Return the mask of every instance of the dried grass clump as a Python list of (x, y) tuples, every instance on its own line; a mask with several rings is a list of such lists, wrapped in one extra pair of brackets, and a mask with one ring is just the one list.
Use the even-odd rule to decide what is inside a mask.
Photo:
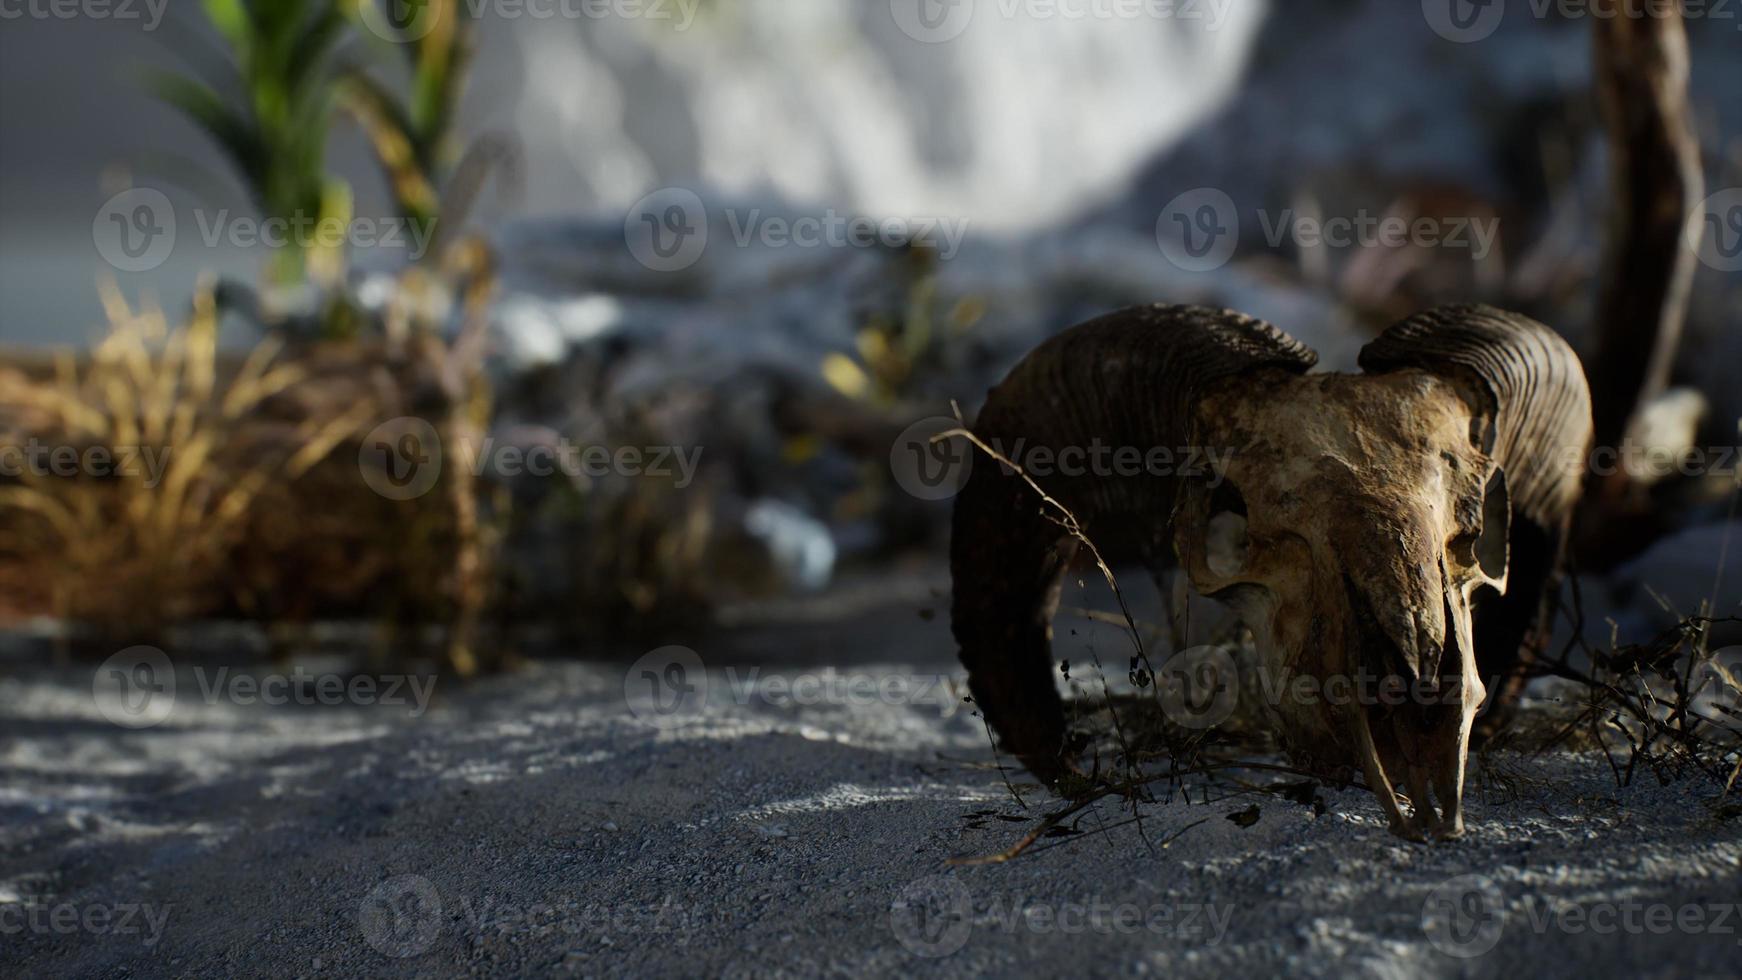
[[(279, 639), (319, 616), (370, 619), (382, 627), (374, 657), (382, 661), (429, 656), (462, 677), (504, 665), (506, 652), (499, 642), (486, 651), (477, 636), (483, 612), (492, 595), (498, 533), (485, 505), (495, 494), (472, 466), (472, 453), (483, 444), (491, 410), (490, 390), (482, 369), (488, 303), (495, 281), (487, 249), (470, 238), (455, 244), (437, 271), (407, 269), (379, 323), (364, 339), (306, 342), (296, 350), (306, 381), (262, 402), (253, 421), (254, 438), (299, 431), (336, 405), (358, 406), (363, 420), (347, 431), (335, 450), (292, 479), (268, 489), (268, 499), (250, 515), (233, 555), (240, 611), (279, 627)], [(374, 448), (365, 443), (378, 424), (409, 417), (428, 423), (440, 442), (440, 468), (432, 488), (411, 499), (390, 499), (373, 490), (363, 474)], [(449, 340), (440, 325), (458, 293), (460, 330)], [(434, 624), (443, 635), (433, 650), (424, 643), (425, 627)]]
[(74, 642), (95, 652), (135, 643), (162, 643), (169, 628), (199, 617), (240, 616), (264, 624), (278, 654), (316, 617), (368, 619), (384, 625), (377, 660), (422, 656), (425, 624), (440, 624), (446, 633), (434, 658), (461, 675), (494, 665), (478, 653), (475, 633), (490, 590), (492, 531), (480, 508), (481, 486), (461, 452), (447, 455), (433, 489), (413, 500), (394, 500), (373, 491), (364, 475), (363, 444), (377, 424), (406, 415), (424, 419), (447, 447), (479, 444), (490, 402), (480, 367), (484, 311), (491, 279), (487, 269), (469, 278), (462, 300), (465, 325), (453, 342), (416, 318), (429, 293), (410, 281), (371, 339), (285, 344), (274, 336), (237, 363), (223, 361), (216, 351), (218, 313), (211, 289), (201, 288), (188, 323), (172, 327), (160, 310), (132, 311), (113, 285), (103, 287), (112, 330), (81, 368), (71, 355), (60, 355), (50, 378), (11, 371), (0, 391), (0, 445), (63, 447), (162, 462), (127, 472), (60, 475), (32, 470), (0, 485), (0, 581), (36, 584), (17, 611), (44, 611), (68, 623)]
[(18, 380), (0, 397), (13, 424), (6, 444), (102, 450), (111, 460), (136, 459), (136, 466), (60, 477), (31, 467), (0, 489), (0, 523), (12, 543), (3, 558), (40, 587), (53, 614), (79, 626), (100, 647), (161, 640), (167, 626), (223, 603), (228, 553), (270, 488), (295, 479), (329, 456), (374, 410), (368, 403), (335, 404), (269, 439), (243, 439), (250, 414), (265, 401), (306, 381), (306, 369), (295, 363), (279, 363), (276, 343), (264, 342), (222, 383), (216, 349), (217, 317), (210, 289), (200, 289), (189, 323), (172, 327), (159, 309), (132, 310), (111, 282), (101, 290), (112, 332), (94, 349), (83, 373), (69, 354), (58, 357), (52, 382)]
[[(483, 491), (462, 455), (447, 447), (476, 443), (481, 424), (473, 421), (474, 404), (452, 404), (428, 380), (439, 355), (376, 342), (332, 342), (312, 346), (299, 353), (309, 377), (303, 385), (263, 404), (248, 433), (250, 440), (273, 440), (300, 429), (332, 405), (366, 406), (366, 417), (342, 439), (334, 451), (295, 478), (268, 486), (236, 537), (233, 564), (237, 612), (275, 627), (275, 642), (292, 643), (300, 629), (319, 617), (373, 620), (381, 629), (373, 656), (380, 661), (429, 656), (462, 676), (495, 665), (479, 651), (474, 630), (487, 597), (490, 566), (490, 528), (480, 519), (477, 495)], [(377, 494), (363, 478), (367, 434), (384, 421), (406, 416), (422, 418), (434, 427), (444, 446), (440, 473), (433, 487), (419, 497), (401, 501)], [(445, 633), (434, 650), (422, 642), (425, 624), (439, 624)]]

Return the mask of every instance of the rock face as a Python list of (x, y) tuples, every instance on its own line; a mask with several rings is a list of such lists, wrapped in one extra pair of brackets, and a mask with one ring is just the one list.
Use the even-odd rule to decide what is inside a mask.
[[(645, 4), (653, 16), (515, 20), (483, 57), (526, 65), (514, 126), (528, 142), (529, 204), (535, 213), (625, 207), (655, 186), (699, 181), (734, 194), (758, 191), (880, 215), (961, 215), (988, 229), (1033, 228), (1053, 223), (1115, 191), (1157, 147), (1175, 138), (1231, 91), (1266, 3), (1191, 3), (1167, 17), (1088, 0), (1045, 5), (923, 0), (736, 0), (728, 2)], [(944, 18), (928, 25), (920, 16), (925, 6), (938, 7)]]

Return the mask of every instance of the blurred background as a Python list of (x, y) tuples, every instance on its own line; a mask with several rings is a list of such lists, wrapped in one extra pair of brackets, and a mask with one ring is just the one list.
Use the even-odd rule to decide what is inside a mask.
[(916, 469), (906, 443), (979, 400), (1013, 362), (1047, 335), (1113, 307), (1157, 301), (1223, 304), (1273, 321), (1348, 370), (1360, 346), (1395, 319), (1435, 303), (1481, 301), (1521, 310), (1562, 330), (1591, 363), (1661, 324), (1605, 322), (1618, 297), (1691, 274), (1664, 382), (1598, 396), (1625, 400), (1626, 438), (1679, 465), (1628, 468), (1603, 480), (1579, 550), (1595, 632), (1645, 636), (1708, 603), (1735, 614), (1742, 578), (1731, 541), (1742, 396), (1742, 71), (1736, 18), (1689, 14), (1686, 116), (1703, 179), (1677, 243), (1649, 267), (1626, 264), (1624, 211), (1649, 205), (1618, 190), (1592, 14), (1581, 5), (1350, 0), (1023, 3), (988, 0), (139, 0), (133, 4), (8, 5), (0, 29), (0, 403), (0, 615), (14, 633), (66, 653), (212, 634), (281, 656), (345, 628), (366, 631), (369, 658), (424, 657), (460, 674), (497, 669), (534, 650), (586, 653), (851, 605), (868, 592), (944, 609), (949, 484)]

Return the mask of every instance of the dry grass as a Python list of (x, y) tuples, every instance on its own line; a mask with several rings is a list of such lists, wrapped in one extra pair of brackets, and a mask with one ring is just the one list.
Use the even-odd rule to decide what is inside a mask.
[(112, 283), (102, 289), (112, 331), (93, 351), (82, 373), (70, 355), (58, 357), (53, 381), (9, 386), (6, 414), (18, 427), (4, 435), (6, 444), (103, 453), (121, 473), (83, 466), (77, 475), (55, 475), (33, 466), (0, 490), (0, 522), (13, 542), (7, 557), (25, 567), (55, 615), (83, 626), (100, 645), (160, 640), (167, 625), (221, 603), (225, 557), (237, 531), (251, 519), (265, 490), (301, 475), (326, 458), (369, 418), (374, 408), (365, 402), (336, 406), (268, 439), (242, 439), (250, 414), (264, 402), (306, 381), (304, 367), (279, 361), (276, 343), (260, 344), (230, 378), (219, 384), (216, 345), (217, 319), (209, 289), (201, 289), (189, 322), (173, 327), (159, 309), (132, 310)]
[(170, 627), (201, 617), (238, 615), (264, 623), (275, 642), (296, 640), (300, 626), (319, 616), (370, 619), (384, 625), (379, 653), (392, 657), (419, 655), (422, 626), (438, 622), (447, 633), (436, 659), (460, 674), (494, 665), (478, 652), (475, 634), (489, 592), (492, 535), (479, 501), (486, 490), (459, 460), (444, 464), (436, 485), (419, 499), (391, 500), (370, 489), (360, 461), (366, 435), (384, 420), (413, 415), (430, 422), (445, 445), (478, 444), (490, 410), (481, 370), (483, 317), (492, 280), (486, 266), (461, 279), (464, 327), (452, 342), (421, 318), (433, 285), (409, 281), (374, 339), (287, 346), (276, 338), (264, 340), (239, 362), (221, 360), (216, 348), (218, 316), (210, 289), (201, 289), (187, 323), (172, 325), (159, 309), (132, 310), (112, 284), (102, 288), (111, 331), (81, 365), (70, 353), (57, 356), (53, 372), (8, 371), (0, 396), (0, 447), (36, 446), (136, 460), (136, 466), (112, 474), (90, 466), (62, 476), (38, 466), (0, 481), (0, 580), (23, 587), (14, 609), (48, 613), (68, 624), (72, 645), (99, 653), (134, 643), (163, 644)]

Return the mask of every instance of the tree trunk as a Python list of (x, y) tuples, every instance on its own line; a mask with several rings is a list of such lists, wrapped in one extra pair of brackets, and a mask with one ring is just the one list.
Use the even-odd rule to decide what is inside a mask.
[(1598, 446), (1619, 446), (1633, 413), (1666, 388), (1681, 334), (1696, 257), (1685, 238), (1686, 229), (1705, 191), (1698, 144), (1691, 122), (1687, 95), (1689, 68), (1687, 40), (1680, 7), (1651, 0), (1602, 0), (1594, 5), (1595, 43), (1595, 80), (1609, 139), (1612, 199), (1596, 323), (1597, 343), (1592, 369), (1595, 438)]

